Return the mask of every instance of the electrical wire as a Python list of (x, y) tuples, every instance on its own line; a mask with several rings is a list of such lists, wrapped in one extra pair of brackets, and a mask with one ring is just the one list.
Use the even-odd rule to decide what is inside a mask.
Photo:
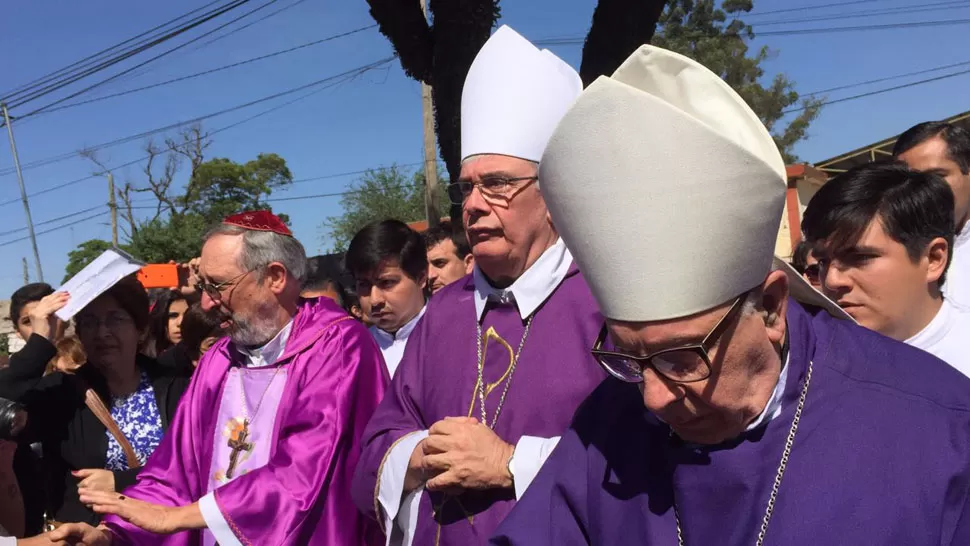
[(905, 14), (915, 14), (946, 10), (960, 9), (970, 7), (970, 3), (966, 0), (951, 0), (951, 1), (912, 6), (895, 7), (878, 10), (853, 12), (821, 16), (796, 20), (778, 20), (750, 23), (757, 33), (757, 29), (768, 26), (782, 25), (811, 22), (854, 19), (859, 18), (867, 18)]
[[(374, 69), (382, 67), (394, 60), (397, 56), (391, 56), (381, 60), (306, 84), (241, 104), (187, 120), (131, 135), (86, 148), (85, 151), (92, 151), (115, 146), (150, 136), (161, 132), (165, 132), (239, 110), (291, 94), (342, 78), (355, 77)], [(70, 152), (59, 155), (22, 164), (21, 170), (27, 170), (67, 160), (79, 155), (80, 152)], [(0, 171), (0, 177), (16, 173), (12, 167)]]
[[(148, 64), (153, 62), (185, 47), (213, 33), (234, 23), (279, 1), (280, 0), (269, 0), (266, 3), (254, 9), (203, 34), (129, 68), (73, 93), (52, 102), (21, 117), (26, 118), (44, 111), (56, 105), (64, 102), (105, 84)], [(20, 106), (47, 94), (48, 92), (40, 94), (36, 94), (28, 98), (19, 100), (12, 105), (15, 107)], [(251, 0), (239, 0), (245, 2), (247, 2)]]
[[(34, 226), (41, 226), (61, 221), (70, 218), (91, 212), (100, 209), (105, 205), (99, 205), (97, 206), (71, 213), (56, 218), (34, 223)], [(27, 231), (28, 227), (23, 227), (11, 230), (0, 232), (0, 236), (4, 236), (13, 234), (24, 231)]]
[(33, 88), (4, 97), (2, 102), (10, 102), (10, 107), (16, 107), (51, 93), (91, 75), (106, 69), (131, 57), (176, 37), (219, 16), (243, 5), (252, 0), (235, 0), (229, 5), (221, 8), (213, 13), (208, 14), (204, 17), (189, 24), (178, 28), (150, 42), (101, 62), (76, 74), (69, 75), (38, 88)]
[(769, 11), (753, 12), (743, 15), (743, 17), (760, 16), (782, 13), (786, 13), (824, 9), (835, 7), (842, 7), (850, 5), (866, 4), (884, 1), (885, 0), (852, 0), (852, 1), (832, 3), (819, 5), (814, 5), (804, 6), (774, 10)]
[[(360, 74), (353, 74), (331, 84), (315, 90), (248, 117), (229, 125), (214, 130), (206, 133), (210, 136), (229, 130), (269, 114), (280, 109), (347, 82), (358, 76)], [(91, 175), (73, 180), (29, 194), (29, 198), (49, 193), (90, 180), (100, 177), (102, 175)], [(146, 160), (151, 156), (145, 156), (128, 162), (110, 167), (106, 170), (111, 171), (134, 165)], [(0, 202), (0, 207), (20, 202), (20, 199), (16, 198)], [(301, 180), (296, 182), (305, 182)]]
[(49, 108), (39, 113), (44, 114), (132, 94), (192, 79), (274, 57), (324, 43), (375, 28), (378, 25), (374, 24), (306, 43), (282, 50), (222, 66), (144, 86), (94, 98)]
[(116, 49), (129, 43), (175, 23), (195, 13), (218, 3), (223, 0), (215, 0), (198, 8), (166, 22), (156, 26), (138, 35), (104, 49), (72, 63), (11, 90), (3, 92), (0, 96), (8, 97), (27, 88), (32, 88), (62, 76), (66, 73), (79, 68), (89, 66), (93, 60), (98, 58)]
[[(76, 220), (75, 220), (68, 224), (41, 231), (35, 233), (34, 236), (39, 236), (65, 229), (72, 227), (80, 223), (101, 217), (109, 212), (100, 212), (98, 213)], [(8, 241), (0, 242), (0, 247), (8, 246), (23, 241), (29, 240), (32, 237), (28, 236), (22, 237)]]

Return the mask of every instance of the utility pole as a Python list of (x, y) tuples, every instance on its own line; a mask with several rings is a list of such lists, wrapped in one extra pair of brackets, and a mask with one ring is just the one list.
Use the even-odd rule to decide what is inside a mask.
[(113, 173), (109, 172), (107, 174), (109, 193), (109, 201), (108, 205), (110, 210), (112, 235), (112, 244), (114, 248), (118, 248), (118, 232), (117, 207), (114, 182), (113, 177)]
[(24, 206), (27, 224), (36, 264), (36, 270), (40, 282), (44, 282), (44, 278), (33, 224), (17, 151), (9, 113), (5, 103), (0, 103), (0, 111), (2, 111), (4, 122), (7, 126), (9, 139), (15, 168), (17, 174), (22, 200)]
[(29, 276), (28, 265), (26, 257), (24, 257), (23, 259), (22, 257), (23, 275), (24, 285), (30, 284), (29, 283)]
[[(435, 201), (438, 184), (437, 167), (437, 153), (434, 126), (432, 92), (431, 86), (422, 81), (421, 88), (423, 118), (424, 146), (425, 204), (428, 228), (436, 226), (441, 222)], [(421, 5), (425, 18), (428, 18), (427, 0), (421, 0)]]

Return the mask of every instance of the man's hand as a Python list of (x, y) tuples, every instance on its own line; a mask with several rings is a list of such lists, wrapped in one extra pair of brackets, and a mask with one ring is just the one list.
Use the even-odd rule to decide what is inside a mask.
[[(106, 528), (100, 527), (96, 528), (86, 523), (68, 523), (43, 536), (54, 543), (60, 543), (65, 540), (67, 544), (89, 546), (111, 546), (112, 542), (112, 535)], [(27, 545), (34, 546), (34, 543), (24, 543)], [(38, 546), (46, 543), (40, 542)]]
[[(58, 541), (54, 541), (49, 538), (48, 535), (40, 535), (32, 538), (18, 539), (16, 542), (16, 546), (66, 546), (71, 543)], [(85, 542), (80, 544), (86, 544)]]
[(196, 291), (195, 286), (200, 281), (199, 272), (199, 266), (201, 259), (197, 257), (184, 264), (178, 264), (180, 284), (179, 291), (186, 296), (195, 294)]
[(93, 511), (99, 514), (113, 514), (134, 525), (152, 533), (165, 535), (184, 530), (180, 525), (181, 507), (171, 507), (149, 503), (118, 494), (82, 489), (79, 493), (80, 501), (91, 507)]
[(64, 307), (68, 302), (70, 298), (69, 294), (62, 292), (56, 292), (41, 299), (29, 312), (29, 316), (33, 333), (42, 336), (50, 341), (54, 341), (53, 337), (56, 333), (59, 320), (54, 313)]
[(489, 428), (475, 419), (466, 417), (449, 417), (434, 424), (429, 430), (429, 436), (422, 442), (425, 455), (420, 465), (433, 477), (426, 481), (426, 488), (433, 491), (444, 491), (458, 489), (475, 489), (508, 488), (513, 486), (512, 477), (508, 471), (507, 465), (515, 448), (501, 439)]
[(422, 465), (424, 457), (424, 445), (426, 440), (423, 440), (417, 444), (410, 457), (404, 483), (404, 494), (407, 494), (422, 486), (427, 478), (427, 475)]
[(114, 473), (110, 471), (102, 469), (84, 469), (72, 472), (75, 478), (81, 479), (78, 485), (79, 489), (86, 489), (111, 493), (115, 492), (115, 484)]

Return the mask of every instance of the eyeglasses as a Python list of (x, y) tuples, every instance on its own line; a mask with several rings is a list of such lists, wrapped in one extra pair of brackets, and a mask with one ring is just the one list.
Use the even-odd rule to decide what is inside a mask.
[(635, 356), (617, 352), (600, 350), (608, 334), (605, 324), (594, 348), (591, 352), (600, 364), (609, 374), (622, 381), (630, 383), (643, 383), (644, 370), (649, 367), (662, 377), (677, 383), (692, 383), (707, 379), (711, 373), (711, 363), (709, 352), (712, 344), (716, 342), (738, 314), (747, 295), (747, 292), (736, 299), (732, 306), (700, 343), (667, 349), (645, 356)]
[(77, 317), (75, 321), (75, 330), (79, 333), (88, 333), (98, 331), (102, 325), (110, 331), (117, 331), (122, 327), (132, 322), (131, 317), (126, 314), (120, 313), (113, 313), (102, 319), (92, 315), (82, 315)]
[(813, 264), (809, 265), (804, 269), (803, 275), (811, 282), (814, 283), (818, 283), (820, 278), (821, 270), (821, 266), (818, 262)]
[(206, 294), (214, 301), (221, 301), (223, 291), (238, 284), (243, 278), (260, 268), (256, 268), (245, 272), (227, 281), (220, 283), (211, 283), (201, 279), (194, 285), (197, 292)]
[(456, 205), (462, 205), (471, 194), (476, 185), (485, 199), (490, 202), (501, 202), (510, 200), (514, 196), (515, 190), (522, 189), (525, 185), (515, 189), (516, 183), (526, 181), (538, 181), (538, 176), (518, 177), (489, 176), (482, 178), (478, 184), (465, 179), (448, 185), (448, 192), (451, 202)]

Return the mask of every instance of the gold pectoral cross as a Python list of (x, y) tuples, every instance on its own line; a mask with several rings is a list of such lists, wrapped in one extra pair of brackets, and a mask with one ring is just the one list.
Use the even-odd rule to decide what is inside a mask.
[[(492, 341), (496, 342), (498, 348), (508, 354), (508, 363), (502, 375), (494, 382), (489, 382), (485, 379), (484, 392), (484, 397), (487, 399), (490, 394), (507, 380), (510, 374), (514, 360), (514, 351), (510, 344), (505, 340), (495, 331), (494, 327), (489, 327), (483, 336), (482, 362), (477, 364), (483, 367)], [(469, 407), (467, 416), (472, 418), (476, 403), (479, 399), (484, 406), (485, 400), (481, 399), (479, 388), (479, 384), (477, 381), (473, 388), (471, 405)]]
[(249, 420), (243, 420), (241, 427), (234, 426), (228, 442), (228, 447), (232, 450), (226, 475), (226, 479), (232, 479), (239, 461), (239, 456), (241, 452), (250, 452), (253, 448), (253, 443), (247, 442), (249, 435), (248, 424)]

